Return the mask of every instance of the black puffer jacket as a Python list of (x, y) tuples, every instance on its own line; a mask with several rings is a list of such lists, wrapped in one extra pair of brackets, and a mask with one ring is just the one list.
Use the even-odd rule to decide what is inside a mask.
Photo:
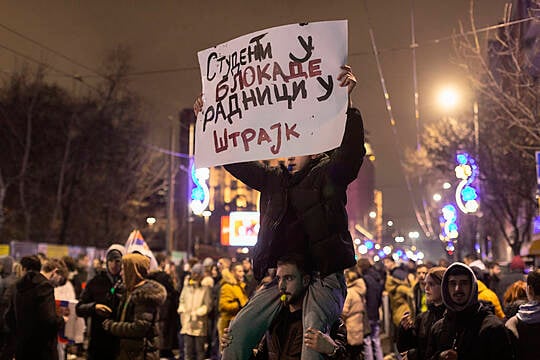
[(89, 338), (88, 353), (94, 359), (101, 359), (106, 360), (115, 358), (118, 351), (118, 338), (107, 333), (102, 327), (102, 323), (105, 319), (97, 314), (95, 310), (96, 304), (101, 304), (109, 306), (112, 310), (112, 314), (116, 314), (118, 309), (123, 290), (120, 277), (115, 279), (104, 270), (95, 275), (87, 284), (81, 295), (80, 299), (76, 307), (76, 311), (77, 315), (86, 319), (89, 327)]
[(57, 333), (64, 325), (64, 319), (57, 315), (53, 286), (40, 272), (29, 271), (15, 284), (15, 292), (6, 315), (8, 327), (15, 332), (16, 342), (16, 359), (21, 360), (54, 360), (58, 359), (57, 340)]
[(257, 280), (262, 279), (266, 274), (268, 268), (276, 267), (276, 261), (282, 253), (284, 245), (292, 240), (305, 241), (306, 253), (323, 277), (356, 264), (351, 236), (348, 230), (348, 222), (346, 210), (346, 191), (348, 184), (356, 178), (365, 154), (363, 125), (360, 113), (357, 109), (349, 108), (344, 136), (340, 147), (331, 152), (331, 155), (323, 155), (313, 160), (303, 169), (292, 176), (284, 166), (270, 167), (257, 162), (249, 162), (226, 165), (225, 168), (234, 176), (252, 188), (261, 192), (261, 223), (257, 243), (254, 250), (254, 273)]
[(419, 314), (415, 319), (414, 326), (406, 330), (400, 325), (398, 329), (397, 340), (397, 348), (400, 353), (407, 351), (407, 360), (416, 360), (425, 359), (425, 356), (428, 344), (429, 336), (432, 327), (435, 322), (442, 318), (446, 309), (443, 304), (438, 305), (428, 304), (428, 311)]
[[(467, 265), (460, 263), (453, 263), (445, 272), (441, 285), (443, 301), (447, 308), (445, 315), (433, 325), (429, 339), (426, 359), (439, 359), (440, 353), (446, 350), (453, 349), (457, 351), (459, 360), (512, 360), (514, 356), (509, 336), (501, 320), (489, 312), (478, 301), (478, 289), (475, 275)], [(466, 303), (458, 306), (451, 298), (449, 292), (449, 278), (458, 266), (462, 272), (466, 271), (471, 281), (472, 288)]]
[(117, 360), (159, 360), (159, 341), (157, 325), (158, 311), (159, 307), (164, 303), (167, 295), (165, 288), (154, 280), (146, 280), (143, 285), (136, 287), (130, 294), (126, 294), (124, 301), (120, 306), (120, 321), (105, 320), (102, 326), (112, 334), (120, 338), (120, 350)]

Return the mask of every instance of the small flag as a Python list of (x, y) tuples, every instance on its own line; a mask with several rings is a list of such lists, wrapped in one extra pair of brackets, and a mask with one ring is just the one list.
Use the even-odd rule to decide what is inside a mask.
[(125, 244), (126, 253), (132, 253), (137, 252), (150, 258), (150, 270), (157, 270), (158, 266), (157, 262), (151, 250), (146, 242), (142, 236), (141, 232), (136, 229), (131, 232)]

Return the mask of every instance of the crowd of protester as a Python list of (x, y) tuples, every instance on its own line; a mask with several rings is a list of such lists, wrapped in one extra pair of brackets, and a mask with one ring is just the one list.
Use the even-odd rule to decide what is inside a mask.
[[(116, 244), (108, 248), (104, 260), (91, 263), (85, 254), (75, 258), (50, 259), (41, 254), (24, 257), (18, 261), (8, 256), (0, 257), (0, 359), (146, 359), (219, 359), (227, 338), (229, 324), (239, 311), (268, 283), (281, 280), (279, 271), (303, 271), (298, 267), (278, 269), (278, 276), (271, 272), (261, 283), (255, 282), (249, 258), (243, 259), (219, 258), (191, 259), (177, 266), (166, 255), (156, 254), (158, 268), (150, 270), (150, 258), (138, 253), (126, 254), (123, 246)], [(383, 356), (406, 359), (537, 359), (535, 340), (540, 338), (540, 270), (526, 267), (522, 259), (516, 256), (506, 267), (494, 262), (485, 263), (475, 255), (468, 255), (460, 262), (435, 264), (428, 261), (421, 264), (399, 262), (390, 257), (375, 263), (366, 258), (359, 259), (357, 264), (344, 271), (347, 289), (341, 322), (334, 328), (335, 338), (330, 332), (315, 345), (315, 349), (329, 349), (330, 358), (382, 360)], [(64, 328), (72, 317), (79, 321), (80, 336), (66, 339)], [(391, 346), (383, 351), (381, 332), (383, 316), (387, 316), (391, 325), (388, 335)], [(383, 315), (383, 299), (387, 295), (390, 312)], [(277, 330), (290, 334), (291, 328), (282, 329), (276, 319)], [(266, 338), (266, 351), (276, 346)], [(75, 303), (73, 308), (60, 304), (67, 301)], [(285, 318), (291, 321), (296, 318), (288, 313)], [(295, 298), (298, 310), (303, 302)], [(299, 293), (304, 294), (307, 288), (303, 286)]]

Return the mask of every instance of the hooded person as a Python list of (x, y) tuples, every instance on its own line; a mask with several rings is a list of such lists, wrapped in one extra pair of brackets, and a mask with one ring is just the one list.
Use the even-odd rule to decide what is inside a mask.
[(424, 359), (431, 329), (434, 323), (443, 317), (446, 308), (442, 301), (442, 295), (441, 286), (443, 275), (446, 269), (443, 267), (433, 267), (426, 273), (424, 286), (427, 306), (427, 311), (418, 313), (414, 319), (410, 314), (403, 316), (397, 334), (397, 348), (400, 353), (407, 353), (407, 360)]
[(528, 274), (527, 279), (527, 294), (528, 302), (520, 306), (517, 314), (509, 319), (505, 325), (511, 332), (517, 355), (517, 359), (529, 360), (538, 359), (538, 339), (540, 339), (540, 269), (536, 269)]
[(165, 302), (167, 294), (166, 289), (157, 282), (146, 278), (150, 268), (150, 258), (138, 253), (126, 254), (122, 259), (123, 276), (126, 292), (121, 304), (117, 320), (107, 319), (103, 322), (103, 328), (111, 334), (119, 338), (119, 346), (120, 350), (116, 359), (123, 360), (159, 360), (159, 334), (157, 326), (157, 319), (159, 307)]
[(124, 246), (117, 244), (113, 244), (106, 250), (106, 264), (105, 269), (99, 271), (93, 278), (89, 280), (85, 288), (82, 292), (78, 303), (76, 306), (76, 312), (78, 316), (86, 318), (89, 337), (88, 350), (88, 359), (92, 360), (94, 359), (113, 360), (118, 352), (118, 339), (105, 331), (102, 326), (102, 322), (106, 319), (112, 317), (117, 313), (123, 289), (121, 274), (122, 257), (125, 253)]
[(478, 291), (477, 280), (474, 273), (468, 265), (457, 262), (449, 266), (442, 277), (442, 300), (447, 309), (442, 319), (438, 320), (431, 329), (426, 355), (426, 359), (457, 359), (464, 360), (473, 359), (477, 360), (486, 359), (505, 360), (513, 358), (513, 353), (509, 338), (502, 321), (486, 309), (478, 300)]

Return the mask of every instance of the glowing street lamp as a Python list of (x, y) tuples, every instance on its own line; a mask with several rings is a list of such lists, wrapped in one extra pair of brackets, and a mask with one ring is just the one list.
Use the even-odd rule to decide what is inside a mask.
[(455, 87), (448, 86), (444, 88), (439, 92), (438, 97), (438, 102), (441, 107), (446, 110), (450, 110), (454, 109), (458, 104), (460, 100), (460, 96), (459, 93)]

